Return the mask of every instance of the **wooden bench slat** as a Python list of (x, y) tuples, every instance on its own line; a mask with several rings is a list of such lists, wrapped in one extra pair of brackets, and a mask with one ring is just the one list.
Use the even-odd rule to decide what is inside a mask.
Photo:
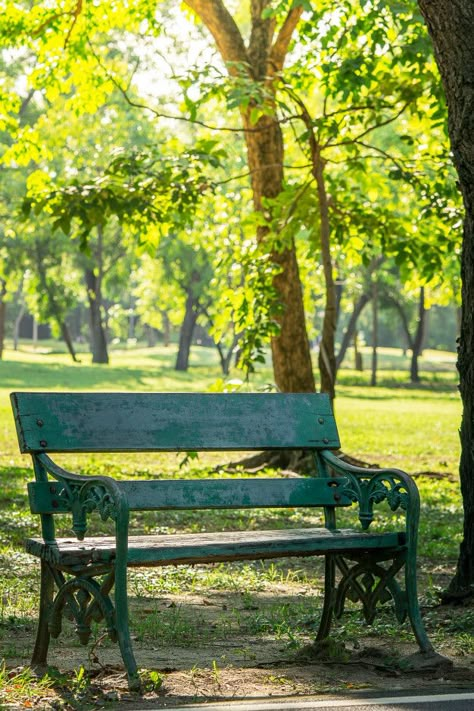
[[(261, 559), (286, 556), (322, 555), (328, 552), (400, 548), (405, 544), (404, 534), (398, 532), (380, 533), (366, 533), (349, 529), (330, 531), (324, 528), (225, 532), (188, 534), (129, 536), (128, 566), (150, 566), (189, 563), (204, 563), (248, 559)], [(46, 544), (40, 539), (28, 539), (25, 545), (27, 552), (61, 566), (80, 566), (111, 562), (115, 556), (115, 539), (111, 537), (96, 537), (80, 542), (70, 539), (57, 539), (56, 546)]]
[[(349, 506), (353, 502), (342, 492), (348, 481), (344, 478), (299, 478), (283, 479), (263, 478), (238, 479), (118, 481), (118, 486), (125, 492), (130, 510), (202, 509), (239, 508), (263, 508), (313, 506)], [(67, 501), (64, 497), (64, 487), (62, 483), (48, 482), (29, 482), (28, 487), (31, 512), (36, 513), (56, 513), (69, 510)]]
[(234, 451), (279, 449), (338, 448), (340, 444), (334, 417), (327, 394), (300, 394), (238, 393), (229, 397), (222, 394), (177, 393), (71, 393), (18, 392), (11, 395), (21, 452), (166, 451)]

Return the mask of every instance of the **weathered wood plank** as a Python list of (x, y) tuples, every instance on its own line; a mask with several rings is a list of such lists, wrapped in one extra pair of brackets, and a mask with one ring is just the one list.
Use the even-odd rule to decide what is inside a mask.
[[(303, 529), (225, 532), (192, 534), (129, 536), (128, 566), (163, 566), (184, 563), (206, 563), (246, 559), (262, 559), (275, 557), (321, 555), (330, 552), (343, 552), (381, 549), (399, 549), (406, 543), (402, 533), (366, 533), (350, 529), (331, 531), (324, 528), (312, 529)], [(95, 563), (112, 562), (115, 556), (115, 539), (111, 537), (96, 537), (81, 542), (71, 539), (58, 539), (55, 546), (46, 544), (40, 539), (28, 539), (25, 545), (27, 552), (61, 566), (85, 565)]]
[(339, 437), (327, 394), (239, 393), (227, 394), (173, 393), (68, 393), (18, 392), (11, 395), (21, 452), (164, 451), (233, 451), (280, 449), (339, 448)]
[[(342, 492), (348, 481), (344, 478), (311, 478), (291, 479), (263, 478), (243, 479), (167, 480), (143, 481), (145, 480), (118, 481), (117, 485), (125, 492), (130, 510), (203, 509), (275, 508), (280, 507), (349, 506), (353, 502)], [(31, 512), (44, 514), (64, 512), (71, 509), (64, 495), (64, 485), (58, 482), (29, 482), (28, 489)]]

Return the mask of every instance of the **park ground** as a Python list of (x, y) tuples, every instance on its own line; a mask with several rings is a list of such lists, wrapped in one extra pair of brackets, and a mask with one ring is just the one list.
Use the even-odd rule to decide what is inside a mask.
[[(174, 351), (162, 348), (114, 351), (111, 366), (92, 366), (87, 356), (77, 365), (49, 346), (37, 350), (24, 346), (18, 352), (7, 351), (0, 365), (0, 551), (0, 660), (0, 708), (83, 709), (95, 708), (136, 709), (218, 699), (354, 692), (359, 689), (472, 688), (474, 681), (474, 607), (440, 605), (440, 594), (453, 575), (461, 534), (462, 512), (457, 473), (459, 453), (458, 429), (461, 411), (453, 353), (426, 352), (421, 362), (422, 382), (416, 386), (408, 385), (407, 358), (396, 350), (380, 353), (379, 386), (369, 387), (369, 373), (357, 373), (348, 368), (341, 371), (335, 410), (344, 452), (366, 463), (403, 468), (416, 478), (422, 500), (419, 557), (420, 597), (425, 624), (436, 649), (455, 663), (452, 669), (439, 668), (407, 673), (403, 662), (417, 649), (408, 625), (398, 626), (389, 610), (382, 610), (372, 628), (362, 624), (357, 608), (349, 608), (336, 624), (332, 643), (317, 657), (309, 650), (321, 607), (322, 569), (319, 559), (292, 559), (261, 563), (239, 563), (134, 572), (130, 577), (133, 637), (146, 691), (142, 700), (128, 692), (118, 650), (103, 637), (99, 628), (90, 647), (82, 648), (69, 628), (52, 644), (49, 674), (37, 679), (27, 666), (34, 636), (38, 586), (38, 564), (22, 551), (22, 539), (37, 530), (36, 518), (28, 512), (25, 483), (30, 479), (29, 460), (18, 452), (7, 393), (19, 389), (180, 391), (222, 389), (223, 384), (212, 350), (195, 348), (188, 373), (173, 371)], [(168, 532), (240, 528), (318, 525), (318, 516), (308, 510), (291, 511), (144, 513), (134, 522), (138, 530)], [(221, 476), (222, 455), (207, 455), (184, 463), (182, 456), (74, 456), (67, 464), (84, 472), (111, 473), (116, 476)], [(272, 376), (263, 368), (244, 389), (266, 388)], [(383, 512), (375, 524), (389, 526), (394, 514)]]

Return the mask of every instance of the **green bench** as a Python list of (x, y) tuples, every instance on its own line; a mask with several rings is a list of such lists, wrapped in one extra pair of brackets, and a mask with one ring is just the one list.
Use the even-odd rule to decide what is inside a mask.
[[(36, 480), (27, 484), (31, 511), (41, 517), (41, 537), (26, 540), (26, 550), (41, 560), (41, 584), (38, 632), (32, 658), (33, 666), (46, 665), (49, 639), (60, 635), (63, 616), (73, 620), (81, 643), (88, 643), (92, 623), (104, 621), (111, 639), (118, 642), (132, 690), (140, 687), (128, 623), (127, 567), (207, 563), (293, 556), (325, 556), (325, 580), (324, 599), (317, 640), (328, 638), (332, 618), (342, 614), (346, 598), (360, 601), (367, 624), (373, 621), (377, 604), (391, 600), (400, 623), (408, 616), (421, 653), (434, 653), (422, 623), (417, 599), (416, 556), (419, 498), (416, 485), (408, 475), (396, 469), (370, 470), (349, 465), (333, 454), (340, 446), (336, 425), (326, 394), (171, 394), (71, 393), (17, 392), (11, 396), (21, 452), (31, 454)], [(314, 476), (297, 478), (240, 478), (117, 480), (108, 476), (79, 475), (65, 470), (51, 459), (51, 453), (232, 451), (279, 450), (305, 450), (314, 460)], [(168, 535), (136, 535), (129, 532), (129, 517), (135, 511), (207, 509), (245, 509), (256, 507), (322, 507), (324, 514), (324, 527)], [(375, 505), (385, 500), (392, 511), (403, 510), (405, 526), (388, 532), (369, 531)], [(115, 536), (87, 536), (87, 518), (94, 512), (114, 522)], [(336, 509), (357, 504), (359, 522), (351, 529), (336, 528)], [(54, 516), (71, 514), (74, 537), (56, 538)]]

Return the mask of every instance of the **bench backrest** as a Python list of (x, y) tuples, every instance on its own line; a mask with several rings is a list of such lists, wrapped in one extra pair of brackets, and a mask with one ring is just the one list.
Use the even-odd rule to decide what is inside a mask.
[(151, 393), (72, 393), (16, 392), (11, 397), (21, 452), (43, 452), (198, 451), (231, 451), (287, 449), (337, 449), (340, 445), (336, 425), (327, 394), (283, 394), (279, 393), (243, 394)]
[[(31, 512), (47, 515), (74, 510), (74, 505), (68, 493), (67, 473), (44, 456), (50, 453), (162, 451), (227, 451), (301, 449), (307, 450), (334, 449), (339, 447), (339, 439), (328, 396), (324, 394), (292, 394), (100, 393), (70, 393), (18, 392), (11, 395), (21, 452), (32, 454), (37, 463), (36, 469), (37, 481), (28, 484)], [(130, 510), (274, 507), (320, 506), (330, 507), (351, 505), (351, 501), (343, 491), (345, 479), (336, 480), (319, 471), (320, 476), (300, 479), (260, 478), (189, 480), (117, 481), (125, 493)], [(46, 470), (58, 481), (47, 481)]]

